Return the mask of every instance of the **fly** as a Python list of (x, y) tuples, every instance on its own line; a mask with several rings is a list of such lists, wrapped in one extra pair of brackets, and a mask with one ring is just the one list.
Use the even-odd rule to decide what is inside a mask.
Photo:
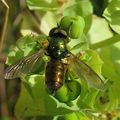
[(13, 79), (19, 77), (20, 77), (22, 72), (26, 73), (26, 74), (32, 70), (36, 62), (38, 61), (46, 54), (50, 57), (50, 61), (47, 63), (45, 73), (45, 82), (47, 87), (49, 91), (53, 94), (63, 85), (65, 81), (65, 77), (68, 72), (73, 71), (81, 78), (83, 79), (91, 86), (98, 89), (102, 89), (104, 84), (103, 83), (102, 79), (98, 76), (96, 72), (92, 70), (89, 66), (80, 60), (67, 49), (67, 44), (69, 41), (66, 31), (63, 30), (59, 27), (58, 27), (51, 29), (51, 31), (49, 33), (49, 38), (47, 41), (49, 44), (46, 45), (44, 49), (41, 49), (35, 53), (29, 56), (24, 57), (23, 59), (8, 67), (5, 72), (5, 79)]

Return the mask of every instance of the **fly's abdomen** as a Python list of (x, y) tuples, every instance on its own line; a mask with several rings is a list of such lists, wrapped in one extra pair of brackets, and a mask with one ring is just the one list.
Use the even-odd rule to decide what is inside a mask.
[(64, 77), (65, 73), (64, 64), (63, 65), (62, 61), (54, 59), (51, 59), (50, 62), (49, 61), (46, 67), (46, 83), (48, 90), (52, 93), (56, 92), (57, 88), (58, 89), (63, 85), (64, 81)]

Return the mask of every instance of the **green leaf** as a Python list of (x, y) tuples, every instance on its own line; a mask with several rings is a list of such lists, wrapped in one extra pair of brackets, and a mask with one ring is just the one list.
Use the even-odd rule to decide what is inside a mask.
[(53, 120), (89, 120), (89, 119), (84, 113), (80, 111), (81, 112), (75, 112), (68, 114), (63, 115), (65, 116), (61, 116), (59, 117), (58, 115), (57, 119), (54, 118)]
[(116, 34), (118, 35), (115, 35), (112, 37), (100, 42), (90, 45), (90, 48), (94, 49), (103, 48), (107, 46), (111, 45), (120, 41), (120, 35)]
[(113, 30), (119, 34), (120, 34), (120, 9), (119, 11), (115, 11), (111, 16), (112, 19), (111, 20), (110, 25)]
[(65, 103), (60, 103), (53, 97), (49, 95), (46, 89), (45, 83), (44, 79), (45, 79), (43, 75), (32, 75), (28, 77), (27, 77), (25, 82), (22, 82), (22, 86), (20, 95), (15, 108), (15, 115), (18, 117), (24, 117), (33, 116), (44, 115), (51, 116), (61, 114), (65, 114), (74, 111), (78, 110), (78, 108), (74, 106), (72, 107), (70, 107), (64, 104)]
[(22, 37), (17, 41), (16, 46), (17, 47), (14, 47), (13, 51), (10, 51), (8, 55), (8, 57), (6, 63), (6, 64), (10, 65), (14, 63), (19, 60), (25, 56), (26, 56), (35, 52), (38, 48), (36, 47), (38, 47), (37, 44), (37, 39), (36, 41), (37, 37), (31, 36), (24, 36), (26, 37)]
[(40, 30), (47, 35), (49, 34), (50, 29), (57, 26), (56, 14), (50, 11), (47, 11), (42, 18), (43, 19), (40, 19), (41, 22), (40, 26)]
[(19, 50), (16, 46), (14, 49), (14, 50), (9, 52), (6, 63), (8, 65), (14, 64), (15, 62), (19, 60), (24, 56), (24, 52)]
[(75, 54), (79, 53), (81, 51), (88, 49), (88, 44), (86, 36), (83, 34), (80, 38), (76, 39), (71, 39), (71, 41), (67, 44), (69, 45), (67, 45), (71, 52)]
[(22, 51), (24, 51), (24, 56), (28, 56), (27, 55), (34, 52), (37, 48), (37, 41), (34, 40), (38, 37), (35, 38), (34, 36), (28, 35), (30, 36), (26, 36), (21, 38), (16, 42), (16, 46)]
[(120, 21), (119, 23), (120, 19), (120, 15), (119, 17), (120, 11), (120, 0), (112, 0), (108, 5), (104, 12), (103, 16), (107, 19), (111, 27), (116, 33), (120, 34)]
[(44, 11), (53, 10), (57, 10), (58, 4), (57, 5), (57, 0), (26, 0), (27, 4), (29, 8), (29, 9), (34, 10), (40, 10)]
[(93, 23), (92, 21), (92, 25), (88, 33), (88, 38), (90, 42), (90, 44), (96, 44), (105, 40), (106, 39), (107, 39), (113, 36), (113, 34), (109, 27), (109, 25), (105, 19), (104, 18), (100, 18), (100, 17), (94, 15), (92, 19)]
[(77, 1), (75, 4), (68, 7), (63, 11), (63, 15), (66, 16), (64, 15), (69, 16), (78, 16), (76, 15), (81, 16), (84, 18), (85, 22), (85, 27), (84, 32), (87, 33), (91, 25), (92, 19), (92, 6), (89, 0), (80, 0), (82, 1)]
[(119, 96), (120, 90), (120, 86), (119, 88), (120, 82), (120, 53), (119, 55), (120, 51), (120, 42), (117, 42), (117, 43), (105, 47), (100, 50), (100, 55), (102, 59), (104, 62), (103, 68), (102, 71), (103, 76), (105, 76), (108, 80), (108, 81), (105, 86), (105, 90), (103, 92), (99, 93), (96, 99), (95, 105), (97, 110), (104, 111), (112, 110), (117, 109), (119, 104), (120, 104), (120, 94)]

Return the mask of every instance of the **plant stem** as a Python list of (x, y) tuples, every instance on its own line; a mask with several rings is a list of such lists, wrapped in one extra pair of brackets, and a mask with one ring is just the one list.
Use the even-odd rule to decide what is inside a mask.
[(3, 117), (7, 117), (8, 115), (8, 108), (7, 104), (6, 91), (6, 87), (4, 78), (3, 74), (4, 76), (4, 64), (0, 62), (0, 93), (1, 107), (1, 116)]
[(7, 58), (3, 55), (0, 54), (0, 61), (1, 63), (5, 63)]
[[(5, 60), (1, 59), (4, 60), (2, 61), (0, 61), (0, 94), (1, 108), (1, 117), (8, 117), (9, 113), (8, 112), (7, 100), (6, 93), (6, 84), (4, 78), (4, 62), (2, 62)], [(3, 49), (3, 45), (5, 38), (5, 36), (7, 28), (8, 19), (9, 11), (9, 7), (5, 1), (6, 0), (1, 0), (2, 2), (6, 7), (5, 20), (3, 26), (2, 32), (0, 40), (0, 54), (1, 58), (5, 58), (2, 56), (4, 55), (1, 55)]]
[(101, 42), (100, 42), (90, 45), (90, 48), (95, 49), (101, 48), (115, 43), (120, 41), (120, 35), (116, 35), (112, 37), (105, 40)]
[(0, 54), (2, 51), (3, 43), (5, 39), (5, 35), (6, 33), (8, 20), (9, 12), (9, 7), (5, 1), (6, 0), (2, 0), (3, 4), (5, 5), (7, 9), (6, 8), (5, 21), (3, 26), (2, 35), (0, 39), (1, 39), (0, 42)]

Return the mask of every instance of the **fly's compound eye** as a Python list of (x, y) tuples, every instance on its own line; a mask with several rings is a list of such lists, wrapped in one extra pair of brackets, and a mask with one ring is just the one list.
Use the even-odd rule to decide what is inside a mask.
[(67, 34), (65, 30), (60, 29), (59, 27), (57, 27), (53, 28), (49, 33), (49, 35), (52, 39), (52, 37), (56, 37), (67, 38)]
[(51, 37), (55, 36), (56, 32), (57, 34), (58, 28), (56, 27), (52, 29), (51, 29), (49, 33), (50, 38)]

